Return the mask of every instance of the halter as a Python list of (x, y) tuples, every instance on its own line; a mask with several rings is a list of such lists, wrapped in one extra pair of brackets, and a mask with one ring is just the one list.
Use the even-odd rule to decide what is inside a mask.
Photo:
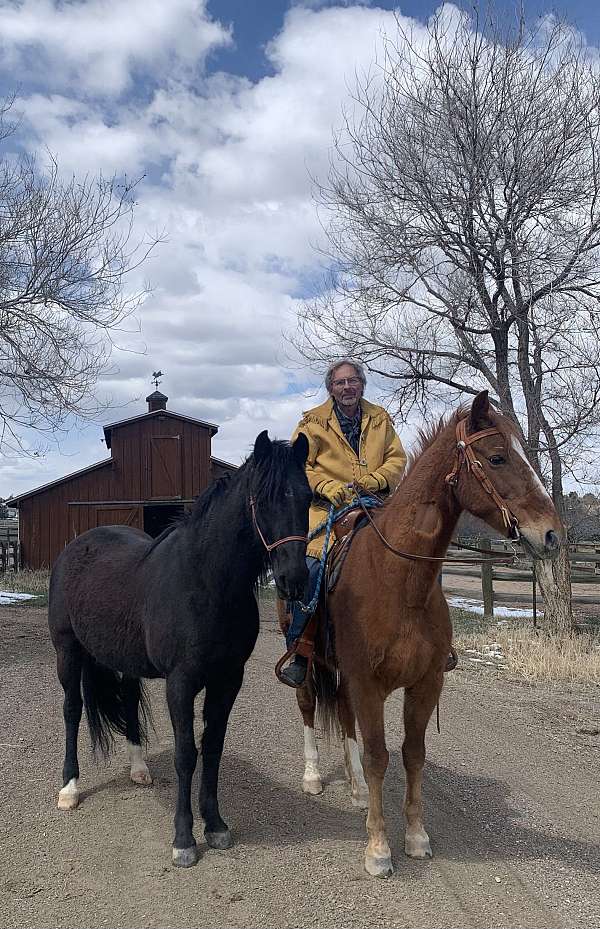
[(262, 543), (269, 554), (279, 546), (285, 543), (295, 541), (299, 541), (305, 544), (307, 543), (307, 535), (291, 535), (280, 539), (270, 544), (266, 540), (258, 524), (256, 514), (256, 502), (254, 497), (250, 495), (249, 500), (251, 511), (253, 524)]
[[(448, 487), (456, 487), (461, 466), (465, 464), (468, 472), (473, 473), (488, 495), (490, 495), (502, 514), (503, 521), (510, 533), (514, 542), (520, 538), (518, 520), (486, 475), (481, 462), (477, 459), (471, 446), (480, 439), (493, 435), (503, 435), (497, 427), (491, 427), (474, 433), (469, 436), (466, 431), (467, 419), (463, 418), (457, 423), (456, 432), (457, 441), (454, 467), (445, 480)], [(514, 563), (515, 556), (498, 556), (490, 554), (480, 559), (460, 559), (409, 553), (396, 548), (389, 543), (371, 516), (368, 510), (362, 503), (358, 487), (354, 485), (359, 504), (371, 526), (387, 549), (396, 555), (412, 561), (444, 562), (450, 560), (454, 563), (471, 564), (499, 564)], [(463, 544), (461, 547), (476, 551), (481, 551)]]
[(466, 417), (458, 421), (456, 428), (457, 443), (453, 470), (446, 477), (446, 483), (451, 487), (456, 487), (460, 470), (464, 463), (468, 473), (472, 473), (477, 479), (485, 491), (492, 499), (500, 511), (504, 524), (509, 531), (513, 540), (517, 541), (520, 537), (518, 520), (504, 499), (497, 491), (487, 476), (480, 461), (476, 458), (472, 445), (481, 439), (494, 435), (503, 435), (498, 428), (492, 427), (467, 435), (467, 421)]

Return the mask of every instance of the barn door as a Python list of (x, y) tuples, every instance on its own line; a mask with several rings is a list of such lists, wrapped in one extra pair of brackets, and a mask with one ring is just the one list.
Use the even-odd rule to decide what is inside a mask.
[(103, 506), (97, 506), (95, 510), (95, 524), (97, 527), (101, 526), (122, 525), (131, 526), (135, 528), (143, 528), (142, 524), (143, 510), (141, 506), (117, 505), (107, 505)]
[(151, 498), (171, 498), (181, 496), (182, 476), (180, 435), (174, 436), (151, 436), (150, 441), (150, 465), (151, 471), (150, 476)]

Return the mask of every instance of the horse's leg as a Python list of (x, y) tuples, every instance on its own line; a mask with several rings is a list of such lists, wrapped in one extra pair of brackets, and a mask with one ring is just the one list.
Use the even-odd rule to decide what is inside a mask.
[(390, 848), (387, 839), (383, 814), (383, 797), (382, 792), (384, 776), (388, 765), (389, 757), (385, 741), (384, 722), (384, 702), (373, 683), (368, 686), (361, 686), (353, 701), (356, 709), (364, 747), (364, 765), (369, 795), (368, 813), (366, 823), (368, 835), (368, 842), (365, 854), (365, 868), (371, 876), (388, 877), (393, 873)]
[(199, 802), (200, 811), (205, 823), (205, 837), (210, 848), (223, 849), (230, 848), (233, 842), (230, 830), (220, 815), (218, 799), (218, 777), (224, 742), (229, 716), (243, 680), (243, 667), (229, 671), (227, 677), (207, 682), (204, 703), (204, 730), (202, 740), (202, 772)]
[(190, 867), (198, 861), (197, 849), (193, 834), (193, 816), (191, 806), (191, 783), (197, 759), (197, 750), (194, 738), (194, 701), (198, 688), (195, 682), (186, 674), (176, 671), (167, 676), (166, 687), (167, 700), (175, 739), (175, 766), (178, 777), (178, 796), (174, 823), (175, 831), (172, 854), (173, 863), (177, 866)]
[(316, 698), (313, 684), (308, 682), (304, 686), (295, 690), (298, 705), (303, 718), (304, 744), (304, 771), (302, 783), (303, 792), (312, 795), (318, 795), (324, 790), (318, 765), (319, 759), (314, 727), (316, 704)]
[(139, 717), (139, 709), (141, 688), (140, 679), (124, 677), (122, 683), (122, 690), (126, 723), (127, 748), (130, 765), (130, 777), (133, 782), (145, 786), (150, 786), (153, 781), (142, 752)]
[(337, 695), (339, 720), (341, 725), (344, 742), (344, 751), (346, 774), (351, 787), (352, 804), (362, 809), (368, 809), (369, 795), (361, 762), (356, 733), (356, 727), (355, 714), (348, 697), (345, 685), (341, 681)]
[(64, 691), (63, 713), (64, 717), (66, 742), (63, 772), (63, 786), (58, 795), (58, 808), (62, 810), (73, 810), (78, 806), (80, 795), (78, 786), (79, 770), (77, 747), (78, 733), (82, 712), (81, 677), (82, 665), (81, 650), (79, 644), (73, 636), (64, 636), (56, 647), (58, 676)]
[(421, 797), (422, 775), (425, 758), (425, 731), (434, 708), (437, 704), (443, 683), (443, 673), (430, 672), (417, 684), (405, 691), (404, 714), (405, 737), (402, 748), (403, 760), (406, 773), (406, 788), (403, 808), (406, 820), (405, 849), (406, 854), (412, 857), (421, 859), (433, 856), (428, 835), (424, 828), (422, 820), (422, 801)]

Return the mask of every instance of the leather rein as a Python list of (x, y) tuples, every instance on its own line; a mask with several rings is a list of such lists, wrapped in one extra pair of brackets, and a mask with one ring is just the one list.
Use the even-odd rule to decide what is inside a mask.
[(305, 545), (307, 541), (307, 535), (292, 535), (279, 539), (272, 543), (267, 542), (259, 526), (256, 515), (256, 502), (254, 497), (250, 495), (249, 500), (253, 524), (259, 537), (265, 548), (269, 554), (279, 546), (288, 542), (296, 541), (303, 542)]
[[(468, 473), (473, 474), (500, 510), (505, 525), (513, 534), (513, 540), (517, 541), (520, 537), (518, 521), (506, 502), (496, 490), (486, 474), (481, 463), (476, 457), (472, 445), (479, 440), (492, 435), (502, 435), (499, 429), (492, 427), (467, 435), (467, 419), (463, 418), (457, 423), (456, 432), (457, 439), (454, 466), (451, 472), (446, 477), (445, 482), (450, 489), (456, 486), (461, 468), (465, 466)], [(392, 546), (382, 533), (357, 493), (358, 501), (365, 515), (381, 541), (389, 551), (398, 556), (412, 561), (449, 562), (463, 564), (504, 564), (514, 562), (515, 555), (488, 555), (478, 559), (461, 559), (436, 556), (429, 556), (405, 552)], [(463, 545), (460, 547), (475, 551), (482, 550)]]

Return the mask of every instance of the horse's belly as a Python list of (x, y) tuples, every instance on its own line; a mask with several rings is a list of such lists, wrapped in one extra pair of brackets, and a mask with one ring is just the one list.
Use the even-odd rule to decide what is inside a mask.
[(154, 677), (158, 674), (148, 657), (141, 628), (129, 618), (121, 616), (117, 612), (106, 614), (103, 610), (94, 614), (87, 613), (84, 621), (78, 621), (77, 616), (71, 616), (71, 623), (76, 636), (86, 652), (101, 664), (111, 669), (133, 677)]

